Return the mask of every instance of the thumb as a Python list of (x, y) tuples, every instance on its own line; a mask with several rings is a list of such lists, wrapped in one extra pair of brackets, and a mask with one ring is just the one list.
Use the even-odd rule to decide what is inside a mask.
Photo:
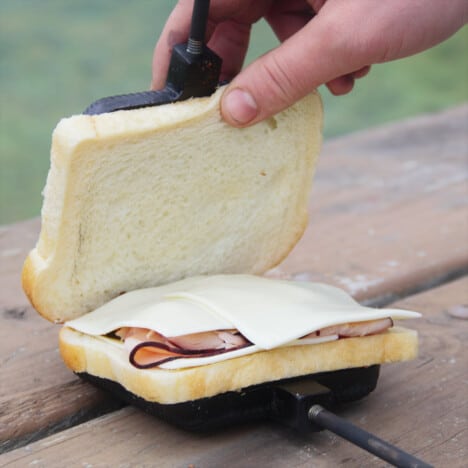
[[(318, 16), (279, 46), (252, 63), (232, 81), (222, 98), (221, 109), (224, 120), (236, 127), (248, 126), (271, 116), (286, 108), (311, 92), (320, 85), (359, 69), (366, 64), (361, 53), (349, 53), (350, 47), (343, 38), (343, 30), (339, 31), (332, 23), (325, 24)], [(351, 79), (341, 84), (342, 92), (348, 92), (354, 83)], [(345, 91), (343, 87), (350, 87)]]

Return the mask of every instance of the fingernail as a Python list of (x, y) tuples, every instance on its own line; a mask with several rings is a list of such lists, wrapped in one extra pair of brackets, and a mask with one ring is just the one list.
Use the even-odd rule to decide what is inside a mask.
[(236, 88), (226, 94), (228, 95), (223, 100), (223, 113), (229, 117), (233, 121), (241, 125), (247, 124), (257, 116), (258, 112), (258, 107), (254, 99), (250, 93), (240, 88)]

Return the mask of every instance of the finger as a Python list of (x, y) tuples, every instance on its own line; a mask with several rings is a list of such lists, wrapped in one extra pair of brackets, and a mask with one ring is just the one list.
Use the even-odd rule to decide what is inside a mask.
[(332, 94), (337, 95), (343, 95), (349, 93), (353, 89), (354, 85), (355, 79), (361, 78), (365, 76), (369, 73), (371, 66), (366, 66), (354, 72), (334, 79), (326, 83), (326, 85)]
[(371, 68), (371, 66), (367, 65), (369, 66), (365, 66), (358, 70), (352, 73), (352, 76), (356, 79), (364, 77), (368, 74)]
[(264, 17), (280, 41), (283, 42), (305, 26), (313, 17), (315, 14), (310, 6), (302, 0), (295, 0), (285, 3), (281, 2), (275, 3), (268, 13)]
[(165, 84), (173, 46), (179, 43), (186, 42), (189, 34), (193, 4), (191, 1), (179, 1), (167, 20), (160, 37), (155, 47), (152, 65), (152, 83), (151, 88), (155, 90), (163, 88)]
[(353, 89), (354, 85), (354, 78), (352, 74), (348, 74), (343, 76), (342, 76), (329, 81), (326, 84), (331, 93), (337, 96), (342, 95), (349, 93)]
[(251, 29), (251, 25), (234, 21), (226, 21), (217, 25), (207, 46), (223, 59), (222, 69), (221, 70), (220, 81), (230, 80), (239, 73), (244, 62), (249, 43)]
[(318, 13), (319, 11), (324, 5), (326, 1), (327, 0), (308, 0), (308, 2), (312, 7), (315, 12)]

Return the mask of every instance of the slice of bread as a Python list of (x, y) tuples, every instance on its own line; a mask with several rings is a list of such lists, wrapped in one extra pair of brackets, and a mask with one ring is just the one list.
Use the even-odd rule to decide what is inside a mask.
[(220, 117), (219, 104), (223, 89), (219, 89), (213, 96), (156, 107), (91, 116), (81, 115), (62, 120), (54, 131), (51, 152), (51, 166), (44, 193), (41, 234), (37, 246), (28, 256), (23, 271), (23, 287), (35, 308), (47, 319), (58, 322), (73, 319), (96, 308), (125, 291), (153, 286), (200, 274), (233, 273), (262, 273), (279, 263), (299, 240), (307, 223), (307, 203), (315, 162), (321, 141), (322, 109), (319, 95), (314, 93), (276, 116), (249, 128), (235, 129), (224, 123)]
[(67, 327), (63, 327), (60, 333), (60, 352), (67, 366), (76, 373), (85, 373), (116, 382), (132, 393), (149, 402), (168, 404), (176, 403), (208, 397), (222, 393), (237, 390), (260, 383), (309, 374), (414, 359), (417, 354), (417, 335), (415, 331), (399, 327), (393, 327), (385, 333), (361, 337), (341, 339), (336, 341), (302, 346), (282, 347), (220, 362), (213, 364), (179, 370), (151, 369), (140, 370), (129, 364), (128, 353), (120, 343), (83, 334)]

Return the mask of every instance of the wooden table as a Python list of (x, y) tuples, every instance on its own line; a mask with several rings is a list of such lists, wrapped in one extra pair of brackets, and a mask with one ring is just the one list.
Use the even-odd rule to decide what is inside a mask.
[[(322, 281), (338, 285), (366, 303), (395, 306), (421, 311), (425, 316), (408, 324), (420, 333), (420, 356), (414, 361), (383, 366), (377, 390), (364, 400), (350, 404), (340, 413), (347, 419), (433, 464), (442, 467), (468, 466), (468, 369), (466, 356), (468, 291), (468, 105), (445, 112), (413, 119), (332, 140), (324, 145), (310, 202), (310, 224), (302, 240), (289, 257), (273, 274), (299, 280)], [(302, 438), (282, 427), (267, 423), (231, 428), (216, 434), (204, 435), (184, 433), (119, 402), (75, 377), (62, 365), (57, 348), (58, 328), (42, 319), (32, 309), (20, 290), (19, 279), (22, 262), (38, 237), (39, 223), (38, 219), (0, 228), (0, 332), (1, 354), (0, 381), (0, 466), (36, 466), (40, 467), (91, 466), (249, 467), (338, 466), (382, 466), (383, 462), (325, 431)]]

